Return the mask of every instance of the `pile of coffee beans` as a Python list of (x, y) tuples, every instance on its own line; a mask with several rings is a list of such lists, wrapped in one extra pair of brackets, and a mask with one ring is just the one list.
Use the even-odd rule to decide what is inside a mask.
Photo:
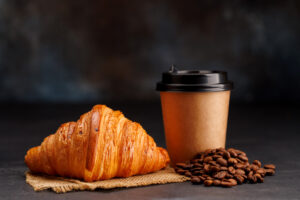
[(275, 165), (271, 164), (267, 164), (263, 166), (259, 160), (254, 160), (251, 165), (245, 152), (232, 148), (226, 150), (223, 148), (218, 148), (216, 149), (209, 149), (203, 152), (198, 154), (195, 158), (187, 162), (183, 163), (177, 163), (175, 169), (176, 173), (190, 177), (193, 184), (200, 184), (204, 183), (205, 186), (217, 186), (230, 187), (234, 186), (238, 184), (248, 183), (264, 183), (264, 176), (271, 176), (275, 174)]

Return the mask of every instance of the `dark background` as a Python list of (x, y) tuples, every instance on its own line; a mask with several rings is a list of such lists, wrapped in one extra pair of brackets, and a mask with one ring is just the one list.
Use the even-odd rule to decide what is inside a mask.
[(262, 1), (246, 0), (218, 1), (214, 0), (194, 1), (169, 0), (157, 1), (134, 1), (64, 0), (1, 0), (0, 5), (0, 102), (51, 103), (69, 103), (141, 101), (158, 101), (158, 95), (155, 91), (155, 83), (160, 79), (161, 73), (174, 64), (183, 69), (215, 69), (228, 71), (230, 79), (235, 82), (235, 90), (232, 96), (232, 103), (298, 103), (300, 99), (300, 25), (300, 2), (295, 0), (266, 0)]
[[(173, 0), (133, 1), (71, 0), (0, 0), (0, 199), (169, 199), (229, 199), (299, 199), (300, 173), (300, 113), (300, 1), (284, 0), (237, 0), (227, 1), (205, 0), (191, 1)], [(70, 121), (76, 121), (80, 115), (90, 110), (94, 104), (106, 104), (111, 108), (121, 110), (129, 119), (139, 122), (154, 139), (158, 146), (166, 147), (159, 98), (159, 94), (155, 89), (156, 82), (160, 80), (162, 72), (167, 70), (174, 63), (181, 69), (210, 69), (225, 70), (235, 85), (231, 97), (226, 146), (245, 150), (250, 160), (258, 159), (265, 163), (274, 163), (277, 167), (276, 176), (265, 178), (265, 183), (257, 185), (247, 184), (230, 189), (196, 186), (189, 183), (172, 184), (117, 190), (90, 192), (76, 192), (60, 195), (47, 191), (36, 193), (25, 181), (24, 172), (28, 170), (24, 162), (24, 157), (28, 149), (41, 143), (45, 137), (56, 131), (60, 124)]]

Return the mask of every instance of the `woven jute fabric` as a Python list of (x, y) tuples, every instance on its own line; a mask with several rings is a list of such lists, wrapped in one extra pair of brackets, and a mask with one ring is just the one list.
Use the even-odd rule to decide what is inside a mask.
[(183, 182), (189, 180), (190, 178), (175, 173), (174, 168), (168, 167), (164, 169), (153, 173), (143, 175), (139, 175), (126, 178), (116, 178), (108, 180), (99, 181), (93, 182), (86, 182), (75, 179), (66, 178), (53, 176), (42, 175), (38, 174), (34, 174), (28, 171), (26, 173), (26, 182), (32, 186), (35, 191), (39, 191), (43, 190), (50, 189), (58, 193), (63, 193), (76, 190), (94, 190), (98, 188), (103, 189), (108, 189), (119, 188), (126, 187), (124, 188), (133, 187), (144, 186), (156, 184), (163, 184), (170, 183)]

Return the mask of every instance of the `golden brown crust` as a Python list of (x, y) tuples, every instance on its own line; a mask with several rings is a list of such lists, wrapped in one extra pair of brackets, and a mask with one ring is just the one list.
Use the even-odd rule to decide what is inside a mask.
[(157, 147), (152, 137), (149, 136), (139, 123), (133, 122), (129, 120), (119, 111), (114, 111), (104, 105), (95, 105), (92, 110), (82, 115), (77, 122), (69, 122), (61, 125), (55, 133), (46, 137), (40, 146), (29, 149), (25, 157), (25, 162), (32, 172), (49, 174), (50, 175), (57, 175), (82, 179), (86, 181), (92, 181), (109, 179), (115, 177), (126, 177), (139, 174), (144, 174), (156, 171), (167, 166), (170, 160), (167, 152), (164, 148)]

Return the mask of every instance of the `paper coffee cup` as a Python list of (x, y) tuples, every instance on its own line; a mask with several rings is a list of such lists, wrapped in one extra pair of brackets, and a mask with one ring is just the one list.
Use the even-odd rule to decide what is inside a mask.
[(163, 73), (162, 81), (157, 84), (157, 90), (160, 91), (162, 109), (164, 126), (167, 148), (173, 164), (186, 161), (192, 159), (198, 153), (210, 148), (225, 147), (228, 115), (230, 95), (230, 91), (233, 87), (232, 82), (227, 81), (227, 72), (202, 70), (178, 70), (172, 66), (169, 72)]

